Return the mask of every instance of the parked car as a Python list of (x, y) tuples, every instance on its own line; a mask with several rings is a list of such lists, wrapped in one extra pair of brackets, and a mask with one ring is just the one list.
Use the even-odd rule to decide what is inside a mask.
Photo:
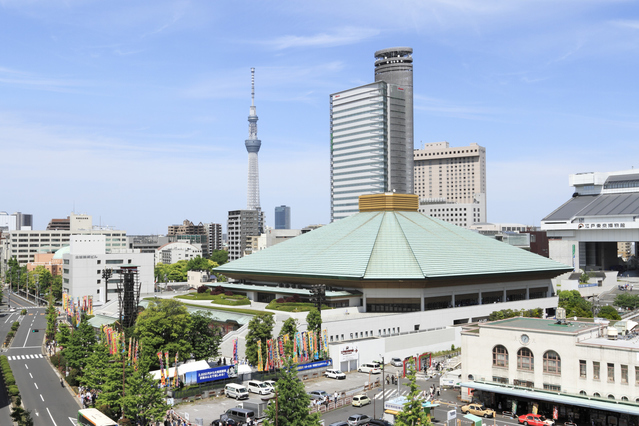
[(329, 369), (324, 372), (325, 377), (329, 378), (338, 379), (345, 379), (346, 377), (345, 373), (344, 373), (339, 370), (333, 369)]
[(339, 421), (337, 422), (335, 422), (328, 425), (330, 426), (349, 426), (348, 422), (346, 421)]
[(371, 419), (368, 424), (371, 426), (391, 426), (393, 425), (389, 422), (385, 420), (381, 419)]
[(351, 426), (357, 426), (362, 425), (367, 423), (372, 419), (368, 416), (363, 414), (355, 414), (348, 417), (348, 425)]
[(495, 411), (489, 408), (487, 408), (482, 404), (477, 403), (473, 403), (461, 407), (462, 414), (467, 414), (469, 413), (477, 416), (490, 417), (495, 417)]
[(526, 426), (551, 426), (555, 424), (553, 420), (545, 418), (545, 416), (538, 414), (527, 414), (521, 415), (518, 419), (519, 423), (523, 424)]
[(374, 365), (381, 370), (385, 369), (384, 368), (384, 366), (380, 361), (375, 360), (370, 363)]
[(380, 369), (373, 364), (371, 363), (364, 363), (363, 365), (362, 363), (358, 369), (358, 372), (368, 373), (375, 374), (381, 374), (381, 369)]
[(320, 400), (322, 400), (328, 397), (329, 395), (326, 391), (320, 390), (315, 390), (308, 393), (310, 394), (311, 399)]
[(400, 359), (402, 358), (392, 358), (390, 364), (393, 366), (398, 367), (402, 367), (403, 365), (403, 361)]
[(266, 380), (262, 382), (266, 384), (269, 386), (273, 389), (273, 393), (275, 388), (275, 383), (277, 383), (273, 380)]
[(254, 380), (249, 380), (247, 384), (247, 385), (249, 392), (255, 393), (261, 395), (266, 395), (272, 392), (272, 388), (268, 385), (260, 381)]
[(352, 402), (352, 405), (356, 407), (361, 407), (372, 403), (371, 399), (368, 396), (363, 394), (353, 396)]
[[(210, 426), (222, 426), (223, 420), (221, 419), (217, 419), (212, 421)], [(226, 419), (226, 422), (227, 426), (235, 426), (236, 424), (235, 420), (231, 419)]]

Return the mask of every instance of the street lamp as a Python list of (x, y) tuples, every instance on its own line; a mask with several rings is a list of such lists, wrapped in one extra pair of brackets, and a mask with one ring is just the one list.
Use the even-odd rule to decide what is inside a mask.
[(382, 398), (383, 400), (382, 411), (384, 414), (385, 406), (385, 367), (384, 356), (380, 354), (380, 355), (382, 362), (382, 393), (383, 393)]

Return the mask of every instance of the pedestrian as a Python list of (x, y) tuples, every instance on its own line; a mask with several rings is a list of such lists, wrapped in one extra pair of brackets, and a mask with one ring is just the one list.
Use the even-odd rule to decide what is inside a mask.
[(437, 389), (436, 393), (438, 398), (440, 397), (440, 386), (438, 386)]

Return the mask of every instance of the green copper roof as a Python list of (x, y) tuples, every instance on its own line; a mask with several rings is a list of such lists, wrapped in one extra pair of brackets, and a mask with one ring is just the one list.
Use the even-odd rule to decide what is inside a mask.
[(396, 211), (381, 211), (377, 212), (362, 212), (216, 268), (216, 272), (233, 276), (233, 273), (364, 279), (382, 280), (387, 279), (416, 279), (493, 274), (556, 271), (557, 275), (572, 269), (568, 266), (468, 230), (416, 212)]

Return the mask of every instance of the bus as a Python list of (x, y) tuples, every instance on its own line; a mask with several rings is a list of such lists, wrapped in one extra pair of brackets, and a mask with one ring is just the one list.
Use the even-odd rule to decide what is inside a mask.
[(111, 419), (95, 408), (79, 409), (77, 418), (78, 422), (78, 426), (82, 425), (85, 426), (118, 426), (116, 422)]

